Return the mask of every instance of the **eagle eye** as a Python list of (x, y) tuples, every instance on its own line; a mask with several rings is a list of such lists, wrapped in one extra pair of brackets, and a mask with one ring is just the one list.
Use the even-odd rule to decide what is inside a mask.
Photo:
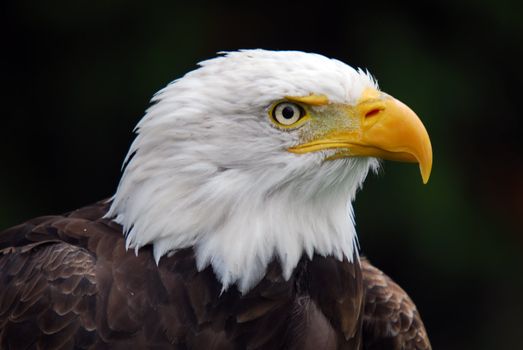
[(274, 122), (276, 122), (279, 126), (288, 127), (293, 126), (305, 116), (305, 110), (300, 105), (290, 102), (280, 102), (274, 106), (271, 110), (271, 116)]

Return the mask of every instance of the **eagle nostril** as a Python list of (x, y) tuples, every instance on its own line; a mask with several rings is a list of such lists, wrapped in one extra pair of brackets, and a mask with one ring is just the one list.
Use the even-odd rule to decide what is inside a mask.
[(381, 108), (374, 108), (370, 110), (365, 114), (365, 118), (370, 118), (375, 116), (380, 113), (383, 109)]

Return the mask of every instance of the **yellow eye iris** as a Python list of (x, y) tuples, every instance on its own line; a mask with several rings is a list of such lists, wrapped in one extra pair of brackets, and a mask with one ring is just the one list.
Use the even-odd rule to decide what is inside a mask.
[(286, 128), (292, 127), (296, 127), (298, 122), (300, 122), (306, 115), (304, 108), (298, 104), (290, 102), (281, 102), (273, 106), (270, 111), (270, 115), (272, 119), (278, 126)]

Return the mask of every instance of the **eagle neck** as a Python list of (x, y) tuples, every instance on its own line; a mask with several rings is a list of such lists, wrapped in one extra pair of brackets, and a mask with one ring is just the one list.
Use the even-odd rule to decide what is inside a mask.
[(236, 170), (221, 171), (210, 178), (208, 174), (185, 176), (182, 171), (176, 177), (171, 173), (159, 173), (155, 177), (134, 179), (135, 174), (127, 172), (122, 180), (108, 215), (122, 225), (127, 236), (126, 246), (137, 251), (144, 246), (152, 243), (155, 258), (158, 264), (162, 256), (186, 248), (194, 248), (198, 270), (211, 266), (225, 290), (235, 283), (242, 294), (251, 289), (262, 279), (270, 262), (276, 260), (281, 264), (283, 276), (288, 280), (303, 254), (311, 258), (314, 254), (352, 262), (357, 255), (357, 241), (352, 204), (356, 191), (374, 163), (367, 158), (339, 160), (320, 167), (311, 176), (277, 177), (274, 171), (247, 172)]

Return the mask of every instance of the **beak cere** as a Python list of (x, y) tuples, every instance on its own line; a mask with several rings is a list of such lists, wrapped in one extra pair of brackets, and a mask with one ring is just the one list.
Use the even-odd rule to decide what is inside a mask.
[(331, 130), (318, 139), (290, 148), (290, 152), (301, 154), (326, 149), (333, 149), (340, 150), (330, 159), (353, 156), (364, 156), (375, 157), (388, 160), (419, 163), (420, 170), (423, 182), (427, 184), (432, 166), (432, 149), (428, 133), (417, 115), (406, 105), (390, 96), (371, 88), (365, 90), (356, 106), (339, 105), (346, 109), (348, 118), (355, 119), (353, 125), (358, 125), (358, 128)]

